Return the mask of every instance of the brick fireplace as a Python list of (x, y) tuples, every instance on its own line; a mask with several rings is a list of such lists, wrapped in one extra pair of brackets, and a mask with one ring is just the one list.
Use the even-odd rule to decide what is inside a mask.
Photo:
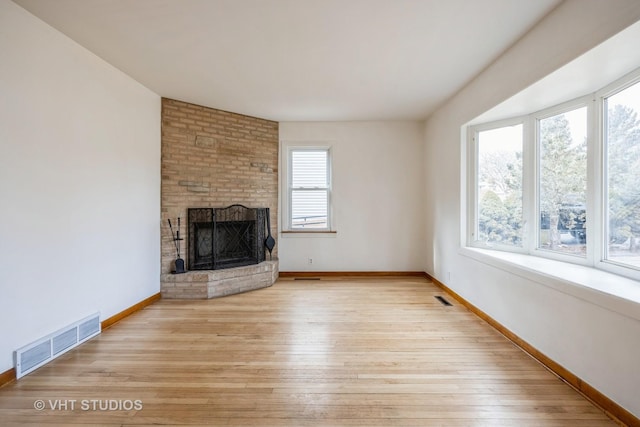
[[(270, 121), (163, 98), (162, 103), (161, 222), (161, 291), (164, 298), (210, 298), (270, 286), (278, 277), (277, 244), (273, 251), (272, 258), (259, 264), (213, 271), (190, 271), (184, 274), (171, 274), (176, 256), (176, 249), (166, 220), (181, 217), (185, 225), (189, 208), (222, 208), (237, 204), (253, 208), (270, 208), (271, 235), (277, 236), (278, 154), (278, 123)], [(187, 239), (179, 241), (182, 256), (188, 265)]]

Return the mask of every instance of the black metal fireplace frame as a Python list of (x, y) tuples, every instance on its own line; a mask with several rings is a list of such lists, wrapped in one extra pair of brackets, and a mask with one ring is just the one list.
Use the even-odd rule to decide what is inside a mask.
[[(265, 224), (267, 212), (267, 208), (249, 208), (243, 205), (236, 204), (223, 208), (188, 208), (188, 270), (216, 270), (260, 263), (266, 259), (265, 252)], [(223, 235), (230, 238), (221, 243), (219, 238)]]

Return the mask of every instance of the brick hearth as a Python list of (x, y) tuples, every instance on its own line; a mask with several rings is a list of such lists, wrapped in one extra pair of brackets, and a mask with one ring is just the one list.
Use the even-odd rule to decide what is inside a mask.
[(183, 274), (162, 274), (161, 279), (161, 292), (163, 298), (178, 299), (207, 299), (225, 296), (263, 288), (271, 286), (278, 279), (278, 260), (273, 260), (254, 265), (218, 270), (189, 271)]

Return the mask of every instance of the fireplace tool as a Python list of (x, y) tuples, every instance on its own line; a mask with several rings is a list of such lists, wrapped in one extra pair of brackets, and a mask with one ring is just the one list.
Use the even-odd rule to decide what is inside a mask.
[(270, 217), (270, 209), (266, 207), (266, 214), (267, 232), (268, 234), (265, 240), (265, 246), (269, 252), (270, 257), (270, 261), (272, 258), (272, 251), (275, 245), (275, 240), (272, 236), (271, 234)]
[(175, 261), (175, 270), (171, 273), (178, 274), (185, 273), (184, 262), (180, 255), (180, 241), (185, 240), (180, 237), (180, 230), (181, 220), (179, 216), (177, 219), (177, 228), (175, 236), (174, 235), (173, 227), (170, 219), (168, 219), (168, 222), (176, 249), (177, 254), (177, 258)]

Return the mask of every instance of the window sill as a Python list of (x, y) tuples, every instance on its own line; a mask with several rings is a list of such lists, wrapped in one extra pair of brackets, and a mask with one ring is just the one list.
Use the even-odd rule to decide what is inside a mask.
[(285, 238), (308, 237), (336, 237), (338, 231), (318, 230), (284, 230), (280, 231), (281, 237)]
[(573, 296), (640, 321), (640, 283), (634, 280), (593, 268), (529, 255), (491, 250), (464, 247), (460, 249), (460, 254), (467, 257), (527, 279), (534, 281), (563, 293)]

